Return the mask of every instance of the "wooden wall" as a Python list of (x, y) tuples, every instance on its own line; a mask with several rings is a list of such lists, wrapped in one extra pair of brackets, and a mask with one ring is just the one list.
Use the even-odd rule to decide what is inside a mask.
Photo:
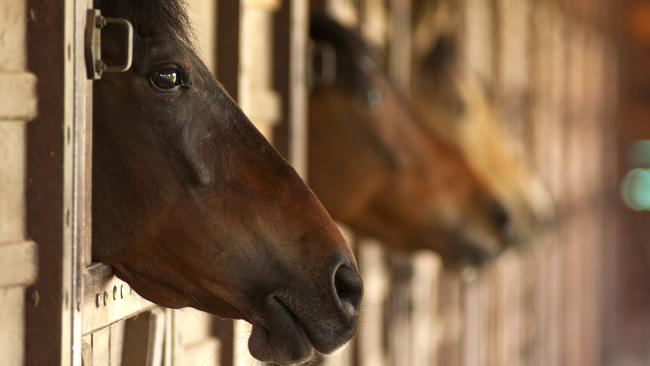
[(2, 362), (8, 365), (22, 365), (24, 360), (25, 317), (24, 312), (25, 287), (31, 284), (36, 278), (36, 244), (28, 240), (26, 228), (26, 170), (27, 164), (26, 123), (36, 116), (36, 77), (27, 71), (27, 25), (28, 13), (25, 1), (2, 0), (0, 4), (0, 80), (0, 168), (0, 238), (0, 265), (3, 270), (0, 276), (0, 342), (0, 353), (3, 358)]
[[(603, 304), (605, 341), (603, 351), (606, 365), (638, 366), (647, 364), (650, 359), (650, 288), (647, 280), (650, 276), (650, 248), (649, 231), (650, 215), (646, 212), (636, 212), (624, 206), (619, 199), (609, 203), (606, 208), (616, 214), (618, 229), (611, 238), (614, 245), (609, 246), (606, 257), (607, 273), (603, 280), (606, 289)], [(616, 2), (616, 30), (619, 37), (619, 69), (620, 79), (617, 85), (620, 96), (620, 102), (616, 125), (616, 144), (611, 147), (612, 157), (617, 165), (614, 178), (617, 185), (631, 169), (647, 167), (631, 159), (631, 148), (635, 142), (650, 138), (650, 76), (647, 69), (650, 62), (650, 7), (647, 1), (627, 0)]]

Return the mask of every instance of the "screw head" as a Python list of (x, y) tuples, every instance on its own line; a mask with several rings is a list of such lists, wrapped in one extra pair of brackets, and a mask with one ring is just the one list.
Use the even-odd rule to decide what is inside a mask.
[(102, 28), (106, 26), (106, 21), (104, 17), (100, 15), (99, 15), (95, 17), (95, 26), (98, 28)]
[(31, 293), (30, 294), (30, 298), (34, 307), (38, 307), (38, 306), (40, 302), (40, 296), (39, 292), (35, 289), (32, 289)]
[(101, 60), (97, 60), (95, 66), (95, 67), (100, 74), (107, 70), (107, 66), (105, 62)]

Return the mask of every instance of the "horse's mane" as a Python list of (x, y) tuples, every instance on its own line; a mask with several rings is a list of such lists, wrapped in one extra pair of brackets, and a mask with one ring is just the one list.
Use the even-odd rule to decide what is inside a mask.
[(368, 73), (374, 70), (364, 70), (364, 66), (371, 68), (377, 68), (377, 59), (372, 49), (363, 41), (359, 35), (352, 30), (346, 28), (331, 17), (322, 12), (316, 12), (311, 15), (310, 22), (310, 37), (313, 41), (326, 43), (333, 47), (336, 53), (337, 82), (346, 87), (353, 90), (364, 90), (370, 83), (370, 77)]
[(187, 14), (184, 0), (101, 0), (101, 8), (103, 16), (125, 18), (133, 24), (136, 36), (145, 39), (163, 39), (171, 37), (189, 46), (193, 46), (194, 33), (189, 19)]

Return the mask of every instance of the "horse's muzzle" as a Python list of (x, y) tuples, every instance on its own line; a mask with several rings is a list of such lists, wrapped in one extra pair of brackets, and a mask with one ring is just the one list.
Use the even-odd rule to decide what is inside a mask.
[(327, 286), (330, 288), (326, 291), (303, 286), (303, 291), (296, 289), (274, 292), (266, 298), (261, 322), (253, 325), (253, 331), (249, 340), (249, 348), (253, 356), (259, 360), (281, 364), (302, 362), (313, 356), (314, 352), (329, 353), (346, 343), (354, 336), (358, 321), (358, 313), (363, 291), (362, 281), (356, 269), (345, 255), (335, 255), (327, 266), (329, 273)]

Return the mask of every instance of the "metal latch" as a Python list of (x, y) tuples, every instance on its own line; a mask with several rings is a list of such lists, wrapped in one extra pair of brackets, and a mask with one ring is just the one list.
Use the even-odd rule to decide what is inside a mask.
[[(87, 15), (85, 37), (85, 55), (88, 78), (92, 80), (99, 80), (104, 72), (115, 73), (128, 71), (131, 67), (133, 54), (133, 26), (127, 19), (103, 17), (98, 9), (89, 9)], [(102, 29), (108, 26), (120, 27), (125, 37), (123, 50), (124, 58), (122, 64), (110, 65), (102, 59)]]

